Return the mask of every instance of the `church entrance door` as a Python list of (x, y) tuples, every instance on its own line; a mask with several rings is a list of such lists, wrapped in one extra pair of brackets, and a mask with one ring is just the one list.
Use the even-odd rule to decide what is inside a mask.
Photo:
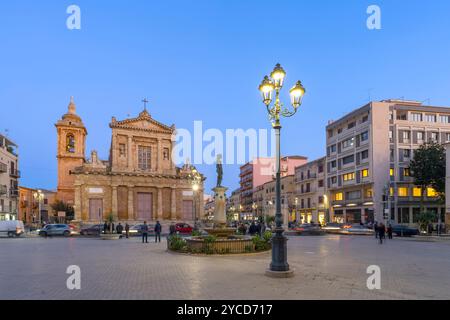
[(153, 201), (151, 193), (138, 193), (137, 196), (137, 216), (138, 220), (144, 220), (148, 221), (152, 220), (152, 205)]
[(191, 200), (183, 200), (183, 218), (185, 221), (194, 220), (193, 211), (193, 201)]
[(103, 211), (103, 200), (101, 199), (89, 199), (89, 220), (94, 221), (102, 221)]

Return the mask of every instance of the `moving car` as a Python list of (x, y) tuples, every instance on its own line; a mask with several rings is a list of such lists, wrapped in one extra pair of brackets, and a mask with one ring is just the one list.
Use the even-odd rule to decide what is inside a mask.
[(103, 224), (97, 224), (95, 225), (87, 226), (82, 228), (80, 232), (81, 235), (90, 235), (99, 236), (103, 231)]
[(178, 223), (175, 225), (176, 231), (177, 232), (183, 234), (188, 234), (192, 233), (193, 229), (193, 227), (188, 224), (184, 223)]
[(343, 227), (343, 224), (339, 223), (329, 223), (322, 227), (322, 231), (323, 230), (328, 233), (340, 233)]
[(323, 235), (326, 233), (319, 225), (313, 224), (302, 224), (295, 228), (294, 227), (294, 231), (296, 231), (298, 235), (305, 235), (312, 236), (319, 235)]
[(24, 225), (22, 221), (15, 220), (12, 220), (8, 221), (0, 221), (0, 235), (6, 235), (9, 237), (20, 237), (25, 231)]
[[(142, 234), (142, 226), (143, 228), (144, 224), (139, 224), (137, 225), (131, 226), (129, 230), (129, 236), (141, 236)], [(148, 235), (154, 235), (154, 225), (148, 224), (147, 223), (148, 229)], [(125, 234), (125, 230), (124, 229), (122, 233)]]
[(396, 225), (392, 226), (393, 235), (394, 234), (400, 237), (407, 237), (417, 235), (421, 234), (420, 233), (419, 229), (410, 227), (403, 225)]
[(341, 230), (342, 235), (343, 234), (358, 235), (374, 235), (374, 230), (367, 227), (363, 225), (357, 224), (353, 225), (352, 224), (349, 228), (345, 228)]
[(68, 237), (73, 235), (77, 233), (74, 226), (69, 225), (65, 224), (48, 224), (43, 228), (37, 231), (40, 236), (61, 236)]

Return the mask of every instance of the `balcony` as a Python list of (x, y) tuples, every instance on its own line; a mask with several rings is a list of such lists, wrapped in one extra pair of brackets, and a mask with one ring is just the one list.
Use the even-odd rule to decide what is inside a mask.
[(17, 189), (14, 189), (10, 190), (10, 196), (11, 198), (15, 198), (19, 196), (19, 191)]
[(0, 195), (4, 195), (7, 194), (7, 186), (5, 185), (0, 185)]
[(9, 170), (7, 170), (7, 165), (3, 163), (0, 163), (0, 173), (5, 173)]
[(18, 170), (11, 170), (10, 172), (10, 176), (14, 178), (20, 178), (21, 174), (22, 173)]

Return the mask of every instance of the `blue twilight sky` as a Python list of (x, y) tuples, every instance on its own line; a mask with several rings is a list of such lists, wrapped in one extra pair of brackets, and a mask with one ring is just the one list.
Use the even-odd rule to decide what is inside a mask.
[[(129, 114), (135, 117), (142, 109), (142, 97), (150, 98), (149, 110), (154, 118), (169, 125), (175, 123), (178, 128), (193, 129), (193, 120), (203, 120), (203, 128), (268, 128), (269, 124), (257, 88), (262, 78), (279, 61), (288, 72), (287, 84), (291, 86), (299, 78), (308, 90), (300, 111), (295, 117), (284, 121), (282, 154), (301, 154), (313, 159), (324, 155), (325, 125), (329, 119), (335, 119), (373, 99), (400, 98), (423, 100), (429, 99), (434, 105), (450, 105), (450, 1), (378, 0), (314, 0), (276, 1), (254, 0), (128, 1), (89, 1), (85, 0), (31, 1), (4, 1), (0, 6), (0, 132), (8, 128), (9, 136), (19, 144), (21, 175), (20, 185), (52, 189), (56, 188), (56, 138), (54, 124), (66, 110), (70, 95), (75, 96), (78, 112), (88, 129), (87, 150), (97, 149), (102, 158), (107, 159), (110, 143), (110, 130), (108, 126), (112, 115), (122, 120)], [(380, 5), (382, 12), (382, 30), (367, 30), (367, 7), (372, 4)], [(66, 29), (67, 7), (76, 3), (81, 9), (81, 30)], [(238, 186), (238, 165), (225, 166), (224, 184), (233, 189)], [(208, 189), (213, 186), (216, 168), (204, 165), (199, 167), (208, 177)]]

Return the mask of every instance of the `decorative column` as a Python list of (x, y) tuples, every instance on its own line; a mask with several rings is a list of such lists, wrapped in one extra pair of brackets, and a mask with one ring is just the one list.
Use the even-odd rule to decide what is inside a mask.
[(171, 220), (176, 220), (176, 188), (172, 188), (171, 193)]
[(82, 221), (82, 210), (81, 191), (81, 187), (80, 185), (76, 185), (75, 188), (75, 200), (74, 204), (75, 208), (75, 220), (78, 221)]
[(159, 172), (160, 172), (162, 168), (161, 161), (162, 161), (161, 152), (162, 147), (161, 138), (158, 138), (157, 141), (157, 158), (156, 171)]
[(443, 224), (444, 222), (446, 227), (447, 233), (450, 228), (450, 143), (446, 143), (448, 144), (445, 144), (446, 154), (446, 175), (445, 190), (446, 206), (445, 217), (445, 221), (446, 222), (442, 221)]
[(115, 221), (119, 220), (118, 219), (118, 203), (117, 190), (117, 186), (112, 186), (112, 213)]
[(134, 211), (134, 196), (133, 198), (134, 193), (133, 186), (128, 186), (128, 220), (137, 220)]
[(132, 160), (132, 136), (128, 136), (128, 146), (127, 151), (128, 169), (131, 171), (133, 167)]
[(162, 190), (163, 189), (159, 188), (157, 190), (157, 220), (162, 220), (163, 216), (162, 199)]

